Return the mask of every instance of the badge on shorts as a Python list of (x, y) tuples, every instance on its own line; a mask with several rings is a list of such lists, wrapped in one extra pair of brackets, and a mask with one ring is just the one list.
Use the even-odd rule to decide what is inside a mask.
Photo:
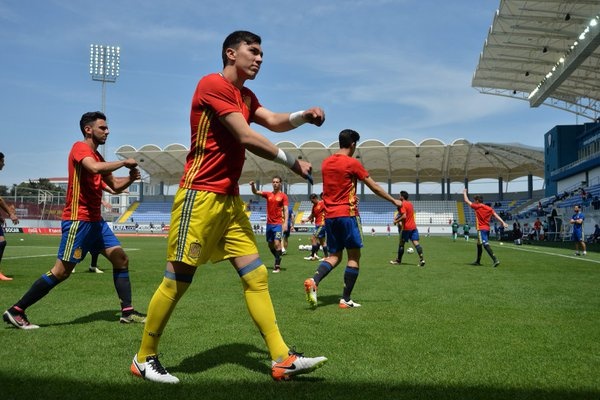
[(78, 248), (74, 250), (73, 254), (73, 258), (80, 260), (82, 256), (82, 249), (80, 248)]
[(189, 252), (188, 256), (191, 258), (197, 258), (200, 256), (201, 248), (201, 244), (198, 242), (194, 242), (190, 244)]

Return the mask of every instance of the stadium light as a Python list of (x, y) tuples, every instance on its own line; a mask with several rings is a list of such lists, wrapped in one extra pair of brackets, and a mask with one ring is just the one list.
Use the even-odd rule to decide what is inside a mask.
[[(116, 46), (111, 46), (92, 44), (90, 46), (90, 57), (89, 72), (93, 80), (102, 82), (101, 110), (104, 114), (106, 111), (106, 83), (115, 83), (120, 73), (120, 47)], [(101, 151), (102, 156), (105, 158), (105, 145), (103, 145)]]

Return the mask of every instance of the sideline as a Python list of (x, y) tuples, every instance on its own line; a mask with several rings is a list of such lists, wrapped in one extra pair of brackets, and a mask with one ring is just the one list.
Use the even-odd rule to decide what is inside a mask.
[(543, 250), (536, 250), (541, 248), (539, 247), (535, 248), (531, 248), (531, 245), (526, 245), (529, 247), (517, 246), (510, 243), (507, 247), (506, 243), (501, 248), (507, 248), (519, 251), (526, 252), (542, 254), (551, 256), (555, 256), (578, 260), (592, 263), (596, 264), (600, 264), (600, 260), (597, 260), (589, 258), (589, 253), (585, 256), (579, 256), (563, 254), (552, 252), (546, 250), (542, 251)]
[[(56, 257), (57, 253), (55, 252), (51, 254), (30, 255), (24, 256), (5, 256), (4, 255), (3, 260), (7, 260), (26, 259), (33, 258), (52, 257)], [(123, 249), (127, 252), (132, 251), (138, 251), (142, 249), (137, 248), (125, 248)], [(33, 247), (37, 247), (35, 246), (30, 246)], [(45, 248), (47, 247), (43, 247), (41, 248)]]

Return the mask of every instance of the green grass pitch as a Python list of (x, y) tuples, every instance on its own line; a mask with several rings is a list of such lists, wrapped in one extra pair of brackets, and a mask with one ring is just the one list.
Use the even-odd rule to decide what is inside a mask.
[[(319, 286), (319, 307), (313, 311), (306, 304), (302, 281), (312, 275), (318, 263), (302, 260), (309, 253), (297, 250), (299, 244), (308, 244), (308, 236), (292, 235), (280, 274), (270, 274), (269, 284), (281, 331), (287, 343), (310, 356), (325, 355), (330, 360), (323, 368), (289, 382), (272, 382), (268, 352), (244, 305), (240, 280), (229, 263), (202, 266), (174, 313), (161, 341), (161, 362), (182, 381), (176, 386), (153, 384), (132, 376), (127, 369), (139, 345), (142, 326), (118, 324), (118, 304), (109, 269), (103, 275), (87, 273), (88, 259), (79, 266), (76, 273), (27, 311), (30, 320), (42, 328), (32, 331), (17, 330), (5, 324), (0, 327), (0, 398), (5, 399), (127, 399), (379, 399), (600, 399), (600, 256), (597, 248), (590, 248), (586, 257), (574, 257), (571, 242), (558, 247), (491, 243), (502, 264), (494, 270), (485, 251), (481, 268), (468, 265), (475, 258), (475, 241), (452, 240), (448, 237), (421, 237), (427, 267), (417, 267), (417, 254), (405, 254), (403, 266), (389, 265), (397, 249), (397, 236), (366, 236), (359, 278), (352, 297), (363, 307), (344, 311), (337, 306), (342, 291), (344, 263), (330, 274)], [(1, 269), (15, 280), (0, 283), (0, 309), (7, 309), (54, 263), (59, 237), (10, 234)], [(129, 254), (134, 306), (143, 313), (164, 272), (165, 237), (122, 237), (122, 244)], [(270, 270), (273, 260), (262, 237), (258, 237), (262, 259)], [(101, 257), (100, 266), (106, 268), (108, 262)]]

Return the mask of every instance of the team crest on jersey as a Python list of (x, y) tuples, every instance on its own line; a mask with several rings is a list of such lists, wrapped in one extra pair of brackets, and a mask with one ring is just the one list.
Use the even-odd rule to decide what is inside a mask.
[(73, 258), (77, 259), (81, 259), (82, 255), (82, 249), (80, 248), (78, 248), (74, 250), (73, 254)]
[(194, 242), (190, 244), (188, 256), (191, 258), (197, 258), (200, 256), (201, 248), (201, 244), (198, 242)]

